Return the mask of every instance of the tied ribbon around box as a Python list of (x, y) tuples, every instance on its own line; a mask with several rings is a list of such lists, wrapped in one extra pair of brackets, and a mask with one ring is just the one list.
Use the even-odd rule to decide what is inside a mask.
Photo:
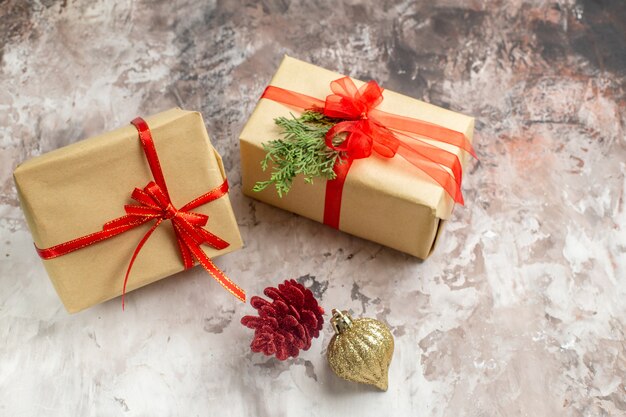
[(228, 184), (226, 180), (219, 186), (200, 196), (178, 209), (172, 204), (150, 130), (147, 123), (141, 118), (136, 118), (131, 123), (135, 126), (154, 180), (149, 182), (143, 189), (135, 188), (130, 197), (140, 204), (125, 205), (125, 215), (105, 223), (101, 230), (46, 249), (36, 248), (40, 257), (45, 260), (55, 258), (116, 236), (152, 220), (157, 220), (139, 242), (131, 257), (123, 283), (122, 304), (123, 309), (127, 283), (133, 264), (142, 248), (159, 225), (165, 220), (171, 220), (185, 269), (191, 268), (197, 260), (204, 269), (227, 290), (240, 300), (245, 302), (245, 292), (224, 274), (201, 249), (200, 245), (205, 244), (218, 250), (228, 247), (229, 243), (203, 228), (208, 222), (208, 215), (192, 212), (191, 210), (226, 195), (228, 191)]
[[(325, 137), (326, 145), (334, 150), (344, 152), (333, 168), (336, 178), (327, 181), (325, 196), (324, 217), (323, 222), (334, 228), (339, 228), (342, 193), (347, 175), (354, 160), (368, 158), (374, 154), (387, 158), (391, 158), (398, 154), (436, 181), (456, 203), (463, 204), (463, 198), (461, 190), (462, 176), (462, 167), (457, 155), (421, 140), (422, 137), (456, 146), (466, 151), (476, 158), (472, 145), (463, 133), (421, 120), (385, 112), (376, 108), (383, 100), (383, 89), (373, 79), (358, 88), (350, 77), (344, 77), (331, 82), (330, 87), (333, 94), (328, 95), (325, 101), (320, 99), (271, 85), (267, 87), (261, 97), (301, 109), (317, 111), (329, 117), (342, 120), (328, 131)], [(341, 143), (336, 144), (335, 139), (339, 134), (346, 134)]]

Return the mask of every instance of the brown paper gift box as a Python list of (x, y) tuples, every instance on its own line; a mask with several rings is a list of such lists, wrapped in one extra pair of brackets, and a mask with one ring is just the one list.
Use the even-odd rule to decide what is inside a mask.
[[(37, 248), (47, 248), (101, 230), (104, 223), (125, 214), (123, 205), (131, 203), (130, 194), (134, 188), (142, 188), (153, 179), (139, 140), (136, 128), (130, 125), (56, 150), (23, 163), (13, 173), (23, 210)], [(173, 203), (177, 208), (223, 183), (226, 177), (221, 158), (212, 146), (200, 113), (178, 109), (172, 109), (145, 119), (151, 131)], [(150, 221), (120, 235), (56, 258), (42, 261), (67, 311), (75, 312), (121, 295), (124, 276), (135, 247), (154, 222)], [(155, 231), (145, 244), (136, 260), (129, 278), (127, 292), (174, 274), (184, 269), (171, 222), (165, 221)], [(207, 255), (212, 258), (231, 252), (242, 247), (242, 242), (229, 199), (227, 195), (193, 210), (210, 216), (206, 229), (230, 243), (223, 251), (201, 246)], [(207, 275), (207, 294), (221, 286)]]
[[(449, 218), (454, 205), (452, 199), (436, 182), (399, 156), (389, 159), (374, 156), (370, 158), (355, 160), (344, 184), (339, 229), (343, 231), (425, 259), (432, 251), (445, 220)], [(306, 184), (301, 176), (295, 180), (289, 193), (280, 198), (272, 185), (261, 192), (253, 192), (254, 183), (269, 179), (271, 167), (265, 172), (261, 169), (261, 161), (265, 155), (262, 143), (281, 137), (281, 132), (274, 122), (276, 117), (302, 114), (302, 110), (267, 99), (260, 100), (240, 136), (240, 145), (242, 164), (243, 194), (322, 223), (326, 182), (323, 178), (315, 179), (313, 184)], [(474, 119), (385, 89), (384, 100), (377, 108), (387, 112), (422, 120), (464, 133), (471, 142), (473, 134)], [(270, 84), (274, 86), (322, 99), (330, 94), (329, 84), (343, 75), (285, 56)], [(423, 139), (428, 142), (458, 155), (462, 163), (466, 158), (465, 152), (454, 146)], [(354, 80), (358, 87), (362, 86), (362, 81)]]

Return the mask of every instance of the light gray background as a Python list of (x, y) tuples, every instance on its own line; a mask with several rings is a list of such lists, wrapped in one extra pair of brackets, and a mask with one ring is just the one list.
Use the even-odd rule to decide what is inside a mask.
[[(626, 308), (625, 105), (626, 53), (626, 7), (622, 1), (509, 1), (479, 0), (340, 2), (274, 0), (258, 1), (38, 1), (2, 0), (0, 12), (0, 416), (321, 416), (342, 415), (377, 416), (626, 416)], [(64, 311), (34, 251), (16, 197), (10, 173), (19, 161), (125, 124), (137, 115), (146, 115), (175, 106), (202, 111), (215, 144), (224, 157), (232, 189), (231, 197), (247, 248), (217, 260), (218, 265), (252, 294), (291, 276), (313, 289), (325, 308), (339, 307), (388, 322), (397, 340), (387, 394), (338, 380), (328, 369), (323, 353), (331, 335), (329, 327), (298, 360), (282, 362), (249, 353), (250, 332), (238, 323), (253, 308), (238, 303), (200, 270), (188, 271), (130, 294), (125, 314), (117, 299), (71, 317)], [(468, 165), (464, 185), (466, 207), (457, 207), (434, 254), (426, 263), (241, 196), (237, 135), (284, 53), (363, 79), (375, 78), (385, 87), (477, 117), (476, 147), (481, 160)]]

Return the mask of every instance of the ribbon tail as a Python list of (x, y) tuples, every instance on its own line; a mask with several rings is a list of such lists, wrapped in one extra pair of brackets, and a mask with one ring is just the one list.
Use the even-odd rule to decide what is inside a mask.
[(173, 223), (173, 227), (175, 234), (177, 238), (177, 243), (180, 252), (183, 259), (184, 269), (188, 269), (194, 266), (194, 259), (192, 254), (187, 246), (184, 242), (182, 236), (183, 232), (179, 231), (179, 226), (175, 223)]
[(198, 228), (197, 231), (203, 238), (203, 243), (208, 245), (214, 248), (219, 250), (227, 248), (230, 244), (219, 237), (208, 231), (202, 228)]
[(125, 296), (128, 279), (134, 262), (142, 248), (151, 235), (161, 223), (163, 219), (159, 219), (146, 233), (140, 241), (135, 249), (128, 266), (123, 285), (122, 300), (122, 311), (125, 307)]
[(452, 173), (447, 170), (434, 158), (425, 152), (420, 151), (412, 147), (401, 141), (398, 153), (406, 159), (410, 163), (425, 173), (440, 185), (450, 196), (456, 203), (463, 205), (464, 201), (461, 190), (460, 178), (456, 178)]
[(402, 136), (410, 140), (401, 141), (402, 145), (409, 148), (410, 151), (431, 161), (442, 166), (450, 169), (456, 181), (460, 188), (462, 182), (463, 170), (459, 157), (455, 154), (446, 150), (433, 145), (416, 137), (397, 131), (393, 133), (397, 137)]
[(196, 244), (190, 236), (186, 234), (184, 230), (181, 230), (180, 236), (189, 250), (207, 272), (228, 291), (242, 302), (246, 301), (245, 291), (238, 286), (225, 275), (212, 261), (203, 251), (198, 244)]
[(179, 237), (186, 236), (197, 245), (206, 244), (216, 249), (223, 249), (229, 246), (229, 243), (215, 235), (200, 227), (196, 227), (183, 218), (177, 218), (174, 222)]
[(463, 133), (456, 131), (428, 122), (412, 118), (389, 113), (376, 109), (370, 110), (370, 116), (380, 124), (389, 129), (395, 129), (415, 134), (437, 141), (454, 145), (470, 153), (477, 160), (477, 156), (473, 148), (471, 143)]
[(345, 159), (338, 161), (333, 168), (336, 175), (335, 179), (327, 181), (325, 194), (324, 213), (323, 223), (333, 228), (338, 229), (339, 225), (341, 210), (342, 194), (345, 181), (350, 168), (353, 162), (352, 158), (349, 157)]

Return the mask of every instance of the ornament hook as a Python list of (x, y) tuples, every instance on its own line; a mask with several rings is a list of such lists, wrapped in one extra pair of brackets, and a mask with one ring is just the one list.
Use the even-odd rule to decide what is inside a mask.
[(332, 313), (333, 315), (330, 321), (333, 329), (336, 334), (340, 334), (341, 333), (352, 326), (352, 318), (346, 310), (342, 311), (336, 309), (332, 309)]

